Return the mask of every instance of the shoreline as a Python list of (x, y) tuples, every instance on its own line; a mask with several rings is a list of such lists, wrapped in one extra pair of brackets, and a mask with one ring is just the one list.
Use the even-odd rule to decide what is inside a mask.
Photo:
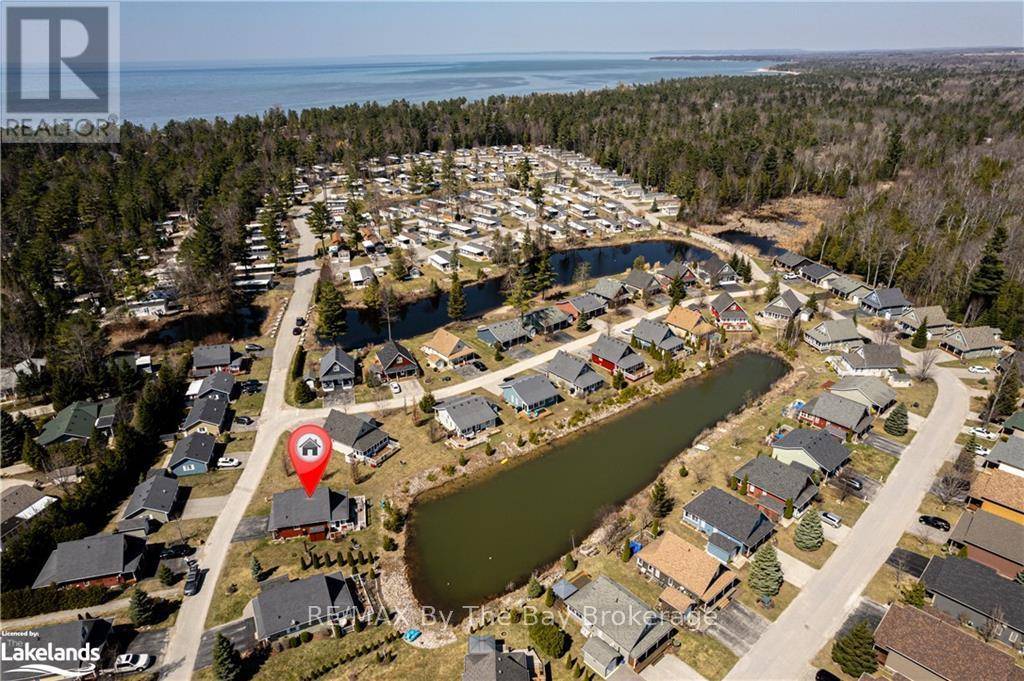
[(801, 74), (801, 72), (770, 67), (760, 67), (754, 70), (755, 72), (764, 74), (787, 75), (796, 76)]

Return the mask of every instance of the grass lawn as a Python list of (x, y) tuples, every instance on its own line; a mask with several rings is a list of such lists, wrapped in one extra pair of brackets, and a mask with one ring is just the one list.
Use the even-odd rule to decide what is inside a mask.
[(929, 414), (937, 396), (937, 386), (933, 380), (929, 379), (924, 381), (920, 381), (914, 380), (911, 387), (897, 390), (897, 400), (905, 403), (909, 411), (922, 416), (926, 416)]
[(885, 431), (884, 426), (885, 419), (879, 419), (874, 422), (872, 426), (872, 431), (878, 435), (885, 438), (905, 445), (910, 443), (916, 433), (916, 430), (909, 428), (905, 434), (901, 436), (895, 436)]
[(883, 564), (868, 584), (863, 594), (878, 603), (887, 605), (900, 599), (902, 589), (913, 583), (914, 579), (905, 573), (901, 575), (892, 567), (887, 564)]
[(965, 510), (961, 506), (943, 505), (941, 501), (934, 495), (928, 492), (925, 496), (918, 510), (919, 514), (938, 516), (946, 519), (953, 528)]
[(776, 620), (797, 595), (800, 590), (788, 582), (783, 582), (780, 592), (773, 598), (773, 608), (765, 609), (760, 603), (760, 597), (751, 590), (748, 585), (749, 564), (743, 567), (739, 572), (742, 582), (735, 594), (734, 598), (750, 609), (772, 621)]
[(827, 540), (815, 551), (805, 551), (796, 546), (794, 539), (798, 523), (794, 523), (789, 527), (776, 533), (777, 549), (817, 569), (821, 568), (836, 549), (836, 545)]
[(190, 488), (189, 499), (223, 496), (231, 493), (241, 474), (241, 468), (231, 470), (214, 470), (203, 474), (183, 477), (178, 480), (181, 488)]
[(189, 543), (194, 546), (199, 542), (205, 541), (211, 531), (216, 519), (214, 517), (183, 520), (175, 520), (165, 524), (156, 532), (148, 537), (148, 543), (178, 543), (182, 537)]
[[(930, 557), (946, 555), (945, 545), (939, 544), (919, 535), (905, 532), (901, 537), (897, 545), (902, 548), (922, 555), (926, 557)], [(930, 534), (938, 536), (940, 532), (928, 528)]]
[(868, 446), (862, 445), (852, 446), (851, 461), (853, 468), (875, 480), (884, 482), (898, 461), (896, 457)]
[(725, 676), (738, 660), (736, 655), (712, 636), (684, 629), (677, 634), (676, 639), (681, 645), (676, 651), (676, 655), (703, 676), (711, 681), (717, 681)]
[(225, 454), (241, 452), (250, 452), (256, 435), (256, 431), (244, 431), (242, 432), (234, 432), (229, 434), (230, 439), (225, 448)]
[(842, 518), (844, 524), (852, 527), (869, 505), (864, 501), (850, 494), (844, 501), (840, 501), (840, 493), (831, 486), (825, 486), (822, 490), (822, 501), (818, 506), (818, 510), (822, 512), (827, 511), (837, 514)]
[(231, 404), (236, 416), (246, 416), (257, 417), (261, 412), (265, 399), (266, 395), (265, 391), (253, 394), (242, 394), (236, 401)]

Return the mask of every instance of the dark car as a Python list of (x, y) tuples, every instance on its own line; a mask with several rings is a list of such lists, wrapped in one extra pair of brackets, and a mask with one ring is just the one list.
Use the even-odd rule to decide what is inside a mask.
[(159, 556), (160, 559), (172, 559), (187, 556), (191, 554), (193, 550), (188, 544), (182, 543), (166, 546), (160, 551)]
[(945, 519), (937, 516), (927, 515), (921, 515), (919, 518), (919, 523), (941, 531), (949, 531), (951, 527), (950, 523)]
[(248, 416), (239, 416), (235, 418), (235, 422), (239, 424), (248, 426), (254, 424), (254, 419)]
[(296, 324), (301, 327), (306, 325), (307, 322), (305, 318), (299, 316), (296, 320)]
[(264, 347), (258, 344), (253, 343), (249, 343), (245, 345), (245, 350), (248, 352), (260, 352), (264, 350)]
[(295, 326), (292, 331), (292, 335), (300, 335), (302, 332), (301, 327)]
[(818, 669), (815, 675), (815, 681), (842, 681), (839, 677), (833, 673), (825, 669)]
[(189, 565), (189, 568), (185, 580), (183, 591), (184, 595), (189, 596), (195, 595), (200, 590), (201, 586), (202, 576), (197, 564), (193, 563)]
[(478, 360), (473, 360), (472, 364), (477, 370), (482, 372), (487, 371), (487, 367), (482, 361)]

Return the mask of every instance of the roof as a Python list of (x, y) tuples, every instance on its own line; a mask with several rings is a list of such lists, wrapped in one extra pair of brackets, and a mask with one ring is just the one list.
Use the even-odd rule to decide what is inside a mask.
[(430, 340), (425, 343), (424, 347), (432, 350), (437, 354), (448, 359), (453, 359), (474, 354), (474, 351), (459, 337), (443, 328), (439, 328)]
[(448, 400), (435, 406), (435, 411), (445, 411), (460, 431), (480, 426), (495, 420), (496, 416), (494, 409), (488, 401), (481, 397), (473, 395), (463, 398)]
[[(564, 602), (582, 615), (585, 620), (592, 623), (592, 628), (598, 630), (619, 648), (634, 656), (646, 651), (659, 640), (674, 629), (672, 625), (664, 621), (645, 603), (623, 586), (602, 574), (582, 587)], [(591, 635), (591, 640), (597, 636)]]
[(341, 617), (357, 614), (359, 608), (356, 598), (350, 585), (341, 572), (321, 575), (281, 583), (268, 587), (253, 600), (253, 613), (258, 637), (267, 638), (281, 633), (293, 627), (310, 624), (313, 613), (320, 613), (321, 618), (329, 614)]
[(667, 350), (675, 350), (684, 345), (685, 343), (673, 334), (671, 330), (665, 323), (659, 322), (647, 318), (643, 318), (632, 328), (632, 336), (638, 340), (653, 344), (659, 348)]
[(806, 262), (812, 262), (809, 258), (790, 251), (785, 251), (775, 256), (775, 261), (789, 268), (794, 268)]
[(670, 279), (675, 279), (685, 275), (688, 269), (685, 263), (680, 260), (673, 260), (664, 265), (659, 272), (660, 275)]
[(38, 588), (54, 584), (63, 584), (102, 577), (132, 573), (138, 568), (145, 550), (145, 539), (123, 534), (102, 534), (78, 540), (59, 543), (50, 555), (35, 581), (32, 588)]
[[(1015, 412), (1003, 422), (1003, 428), (1024, 431), (1024, 408)], [(1019, 466), (1020, 468), (1024, 468), (1024, 466)]]
[(627, 343), (602, 333), (591, 349), (592, 353), (598, 357), (610, 361), (616, 365), (628, 368), (643, 364), (643, 360), (633, 350)]
[(797, 313), (802, 306), (798, 298), (792, 290), (787, 289), (769, 303), (762, 312), (765, 313), (772, 313), (780, 315), (791, 316)]
[(870, 298), (871, 303), (878, 309), (886, 309), (900, 307), (909, 307), (913, 305), (904, 295), (900, 288), (880, 288), (876, 289), (871, 293), (865, 296), (865, 300)]
[(695, 335), (699, 336), (716, 331), (714, 326), (707, 322), (703, 317), (699, 311), (681, 305), (677, 305), (671, 309), (665, 319), (665, 323), (674, 327)]
[(353, 357), (337, 346), (332, 346), (324, 355), (320, 360), (319, 367), (319, 377), (322, 379), (326, 377), (335, 375), (355, 377), (355, 361)]
[(523, 316), (523, 320), (525, 324), (537, 327), (540, 332), (547, 328), (563, 324), (568, 324), (570, 318), (565, 312), (556, 306), (552, 305), (532, 311)]
[(211, 391), (217, 391), (229, 396), (233, 390), (236, 380), (234, 375), (223, 371), (215, 371), (202, 379), (198, 393), (200, 397)]
[(799, 267), (800, 273), (806, 278), (814, 280), (821, 280), (836, 272), (833, 269), (815, 262), (812, 262)]
[(396, 360), (399, 355), (405, 357), (407, 361), (418, 365), (413, 354), (405, 347), (399, 343), (389, 340), (382, 344), (376, 354), (377, 359), (385, 369), (389, 367)]
[(325, 421), (324, 428), (333, 440), (358, 452), (368, 451), (385, 439), (389, 439), (389, 435), (380, 429), (376, 421), (370, 416), (363, 414), (354, 415), (332, 409)]
[[(667, 531), (642, 549), (637, 556), (691, 592), (706, 600), (713, 594), (706, 594), (725, 566), (704, 550), (686, 541), (674, 533)], [(726, 568), (725, 572), (732, 572)]]
[(168, 464), (169, 469), (187, 460), (197, 461), (209, 465), (214, 457), (215, 438), (212, 434), (204, 433), (193, 433), (181, 439), (175, 446)]
[(187, 430), (194, 426), (202, 423), (220, 426), (224, 423), (228, 403), (226, 399), (218, 399), (216, 395), (213, 395), (197, 399), (187, 414), (182, 430)]
[(1024, 477), (1003, 470), (990, 468), (979, 472), (971, 486), (970, 496), (976, 499), (983, 499), (1024, 513)]
[(617, 659), (621, 657), (619, 652), (597, 636), (592, 636), (587, 639), (582, 648), (582, 653), (590, 659), (594, 660), (601, 669), (605, 669), (609, 666)]
[(894, 652), (928, 670), (937, 677), (951, 681), (973, 681), (978, 678), (993, 681), (1019, 681), (1024, 675), (1024, 670), (1016, 668), (1013, 657), (987, 644), (963, 630), (936, 617), (921, 609), (898, 602), (891, 605), (874, 632), (875, 644), (882, 648)]
[(806, 332), (808, 336), (821, 343), (840, 343), (860, 340), (861, 336), (855, 324), (851, 319), (844, 318), (840, 319), (825, 320)]
[(40, 435), (36, 438), (36, 442), (43, 446), (47, 446), (66, 437), (81, 439), (89, 439), (101, 416), (112, 417), (121, 398), (111, 398), (100, 402), (86, 401), (77, 401), (67, 406), (59, 412), (45, 424)]
[(947, 326), (952, 323), (947, 317), (944, 309), (940, 306), (925, 306), (923, 307), (915, 307), (905, 312), (898, 318), (898, 322), (906, 324), (915, 328), (919, 327), (923, 322), (927, 320), (928, 328), (933, 328)]
[(596, 283), (589, 291), (589, 292), (608, 300), (614, 299), (620, 296), (624, 293), (624, 286), (622, 282), (611, 278), (606, 277), (599, 280)]
[(842, 358), (852, 367), (856, 369), (898, 369), (904, 366), (899, 346), (892, 344), (877, 344), (871, 343), (843, 354)]
[(546, 369), (549, 373), (582, 389), (587, 389), (604, 382), (602, 378), (589, 363), (580, 358), (558, 349), (554, 358), (547, 363)]
[(168, 476), (161, 470), (136, 486), (122, 515), (122, 519), (129, 519), (145, 511), (152, 511), (167, 514), (171, 513), (178, 496), (179, 484), (178, 479)]
[(797, 449), (805, 451), (819, 466), (828, 471), (834, 471), (850, 458), (850, 452), (840, 440), (826, 431), (805, 429), (795, 429), (778, 441), (774, 443), (774, 447), (782, 449)]
[(230, 365), (232, 358), (232, 347), (228, 344), (217, 344), (215, 345), (203, 345), (195, 347), (192, 352), (192, 356), (193, 368), (200, 369)]
[(997, 339), (998, 334), (996, 330), (987, 326), (954, 329), (941, 338), (941, 342), (963, 351), (980, 350), (1001, 347), (1001, 342)]
[(49, 497), (28, 484), (16, 484), (0, 491), (0, 522), (4, 523), (21, 513), (40, 501), (47, 498), (54, 499), (53, 497)]
[(1001, 622), (1018, 631), (1024, 631), (1024, 584), (1003, 578), (992, 568), (965, 558), (951, 556), (941, 557), (936, 556), (931, 559), (920, 578), (929, 592), (940, 594), (988, 617), (998, 611), (1003, 612)]
[(494, 338), (499, 342), (511, 342), (525, 337), (529, 337), (530, 332), (519, 317), (497, 322), (484, 326), (483, 329), (489, 331)]
[(717, 487), (711, 487), (687, 503), (684, 510), (688, 514), (701, 519), (718, 530), (742, 542), (749, 547), (758, 544), (773, 531), (773, 525), (760, 510)]
[(720, 314), (732, 305), (738, 304), (734, 298), (727, 292), (722, 292), (711, 301), (709, 305), (716, 313)]
[(838, 292), (844, 295), (848, 295), (862, 288), (867, 289), (868, 291), (872, 290), (868, 285), (861, 281), (857, 280), (845, 275), (839, 275), (830, 282), (830, 289)]
[(552, 585), (551, 589), (555, 596), (563, 600), (567, 598), (577, 591), (579, 589), (566, 579), (561, 578)]
[(1005, 558), (1013, 562), (1024, 565), (1024, 527), (1009, 519), (982, 510), (962, 513), (949, 538), (959, 544), (969, 544)]
[(570, 298), (567, 302), (578, 311), (583, 314), (588, 314), (604, 308), (608, 305), (604, 299), (591, 293), (584, 294)]
[(463, 681), (531, 681), (529, 658), (525, 652), (501, 652), (493, 636), (470, 636), (467, 653), (464, 659)]
[[(997, 442), (985, 456), (986, 460), (992, 463), (1001, 464), (1005, 464), (1009, 466), (1020, 470), (1024, 470), (1024, 438), (1018, 437), (1011, 437), (1007, 440)], [(1004, 422), (1004, 428), (1008, 424)], [(1017, 412), (1023, 414), (1024, 412)]]
[(271, 510), (267, 528), (272, 531), (289, 528), (323, 524), (334, 521), (347, 522), (352, 518), (351, 500), (347, 491), (339, 492), (330, 489), (324, 485), (319, 485), (311, 496), (307, 496), (304, 489), (297, 488), (274, 494), (272, 499)]
[(678, 589), (670, 586), (664, 588), (659, 595), (659, 600), (667, 604), (676, 610), (681, 613), (686, 613), (694, 604), (694, 600)]
[(733, 474), (739, 480), (746, 478), (748, 482), (780, 499), (791, 499), (798, 509), (818, 492), (818, 488), (811, 480), (805, 468), (787, 464), (767, 456), (758, 456), (746, 463)]
[(887, 405), (896, 399), (896, 391), (876, 377), (870, 376), (848, 376), (842, 378), (830, 388), (830, 392), (854, 391), (859, 393), (875, 406), (880, 407)]
[(1024, 379), (1024, 351), (1016, 350), (1011, 353), (1001, 358), (998, 362), (998, 366), (1000, 370), (1005, 371), (1010, 367), (1015, 367), (1022, 379)]
[(865, 428), (865, 420), (870, 421), (871, 417), (865, 405), (825, 391), (807, 402), (802, 411), (807, 414), (823, 419), (829, 422), (857, 432)]
[(647, 271), (635, 269), (631, 269), (623, 283), (625, 287), (637, 289), (643, 291), (658, 288), (657, 282), (654, 276)]
[(544, 376), (533, 374), (517, 377), (506, 381), (499, 386), (503, 389), (507, 388), (514, 391), (526, 405), (536, 404), (557, 398), (559, 394), (554, 385)]

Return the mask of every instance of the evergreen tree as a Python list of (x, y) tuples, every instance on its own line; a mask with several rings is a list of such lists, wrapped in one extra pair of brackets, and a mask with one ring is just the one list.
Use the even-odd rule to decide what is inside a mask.
[(745, 496), (748, 494), (749, 483), (747, 474), (744, 474), (743, 478), (739, 485), (739, 491), (740, 495)]
[(4, 467), (14, 464), (22, 457), (22, 442), (24, 435), (19, 425), (7, 411), (1, 411), (0, 416), (0, 459)]
[(1019, 584), (1024, 584), (1024, 570), (1022, 570), (1017, 573), (1015, 577), (1015, 581)]
[(252, 553), (250, 563), (250, 571), (252, 576), (255, 581), (260, 581), (263, 571), (262, 565), (255, 554)]
[(583, 332), (590, 330), (591, 326), (589, 322), (585, 316), (581, 314), (577, 319), (575, 327), (578, 331)]
[(769, 603), (772, 597), (778, 594), (784, 579), (782, 569), (775, 550), (770, 544), (763, 544), (757, 551), (750, 563), (748, 585), (754, 593), (760, 596), (763, 602)]
[(566, 572), (570, 573), (576, 570), (577, 566), (577, 561), (571, 553), (565, 556), (563, 560), (563, 567)]
[(884, 423), (884, 429), (888, 434), (899, 437), (905, 435), (908, 430), (908, 417), (907, 408), (905, 404), (901, 402), (895, 406), (890, 414), (886, 419)]
[(431, 392), (426, 392), (419, 402), (419, 409), (425, 414), (431, 414), (434, 410), (437, 401)]
[(535, 575), (531, 575), (527, 588), (527, 597), (532, 599), (541, 596), (544, 592), (544, 588), (537, 579)]
[(669, 293), (671, 298), (670, 309), (675, 307), (686, 297), (686, 287), (682, 277), (680, 276), (672, 280), (669, 286)]
[(1011, 368), (1007, 371), (998, 383), (997, 391), (994, 398), (995, 403), (992, 412), (992, 417), (999, 418), (1010, 416), (1016, 411), (1019, 400), (1020, 384), (1019, 372), (1015, 370), (1011, 363)]
[(465, 312), (466, 302), (463, 286), (459, 277), (458, 273), (453, 271), (450, 276), (451, 281), (447, 303), (448, 315), (450, 319), (455, 320), (461, 319)]
[(620, 559), (624, 562), (628, 562), (632, 555), (632, 550), (628, 540), (623, 543), (623, 546), (620, 552)]
[(316, 396), (314, 392), (310, 389), (305, 380), (300, 380), (295, 383), (293, 391), (293, 397), (295, 402), (299, 404), (306, 404), (314, 400)]
[(912, 347), (920, 349), (926, 348), (928, 339), (927, 336), (927, 317), (925, 317), (920, 325), (916, 330), (911, 339), (911, 343)]
[(344, 306), (344, 297), (341, 291), (332, 283), (328, 281), (321, 281), (318, 288), (317, 304), (318, 322), (318, 333), (322, 339), (334, 341), (344, 335), (347, 323), (346, 318), (347, 312)]
[(542, 252), (536, 260), (535, 268), (531, 277), (530, 286), (533, 293), (543, 295), (551, 288), (555, 281), (555, 273), (551, 264), (550, 255), (546, 252)]
[(168, 587), (172, 585), (175, 580), (175, 576), (172, 570), (165, 564), (161, 564), (157, 572), (157, 577), (161, 584)]
[(887, 144), (886, 156), (882, 166), (881, 179), (889, 180), (896, 178), (904, 152), (901, 128), (895, 125), (889, 132)]
[(216, 636), (213, 648), (213, 672), (217, 681), (239, 681), (242, 676), (242, 662), (241, 657), (229, 639), (220, 632)]
[(324, 238), (330, 230), (331, 218), (325, 203), (318, 201), (311, 208), (307, 219), (307, 223), (311, 231), (320, 241), (322, 251), (326, 250)]
[(397, 282), (403, 280), (409, 275), (409, 268), (407, 260), (403, 251), (401, 248), (394, 248), (389, 255), (390, 267), (391, 274)]
[(129, 615), (133, 623), (137, 626), (143, 626), (151, 624), (155, 621), (156, 613), (156, 602), (150, 595), (140, 588), (135, 588), (133, 591), (129, 601)]
[(373, 276), (363, 289), (363, 303), (368, 310), (375, 312), (380, 310), (383, 299), (380, 282)]
[(616, 370), (612, 378), (612, 385), (613, 389), (618, 390), (622, 390), (626, 387), (627, 383), (621, 371)]
[(518, 312), (521, 318), (529, 311), (532, 297), (527, 279), (522, 273), (517, 271), (506, 299), (505, 303)]
[(797, 547), (804, 551), (815, 551), (821, 547), (824, 541), (823, 530), (822, 525), (818, 511), (814, 509), (809, 509), (803, 516), (799, 523), (794, 536), (794, 542)]
[(660, 519), (668, 516), (674, 505), (674, 500), (670, 495), (668, 491), (667, 486), (663, 480), (659, 478), (654, 484), (650, 493), (648, 508), (653, 517)]
[(280, 213), (277, 207), (272, 201), (265, 205), (265, 210), (260, 214), (259, 221), (261, 234), (264, 238), (264, 243), (270, 251), (270, 260), (277, 263), (283, 251), (283, 247), (278, 230), (278, 222), (280, 218)]
[(780, 280), (777, 273), (773, 273), (765, 290), (764, 297), (765, 301), (769, 302), (775, 299), (780, 293)]
[(970, 281), (969, 286), (972, 298), (982, 305), (980, 312), (986, 310), (999, 294), (1006, 277), (1005, 268), (1001, 260), (1001, 255), (1004, 249), (1008, 236), (1006, 228), (1000, 224), (995, 229), (992, 236), (986, 244), (980, 261)]
[(833, 661), (837, 663), (845, 673), (855, 678), (859, 677), (865, 673), (873, 673), (877, 668), (877, 660), (875, 656), (873, 635), (865, 620), (860, 620), (848, 634), (838, 639), (833, 646), (831, 656)]
[(926, 601), (926, 591), (923, 583), (918, 580), (901, 590), (901, 601), (918, 608), (923, 608)]
[(213, 219), (209, 212), (204, 209), (199, 214), (192, 230), (182, 243), (179, 257), (191, 267), (196, 273), (212, 273), (221, 270), (222, 260), (221, 239), (213, 224)]
[(792, 498), (787, 498), (785, 503), (784, 514), (784, 518), (789, 519), (793, 517), (794, 511), (794, 506)]

